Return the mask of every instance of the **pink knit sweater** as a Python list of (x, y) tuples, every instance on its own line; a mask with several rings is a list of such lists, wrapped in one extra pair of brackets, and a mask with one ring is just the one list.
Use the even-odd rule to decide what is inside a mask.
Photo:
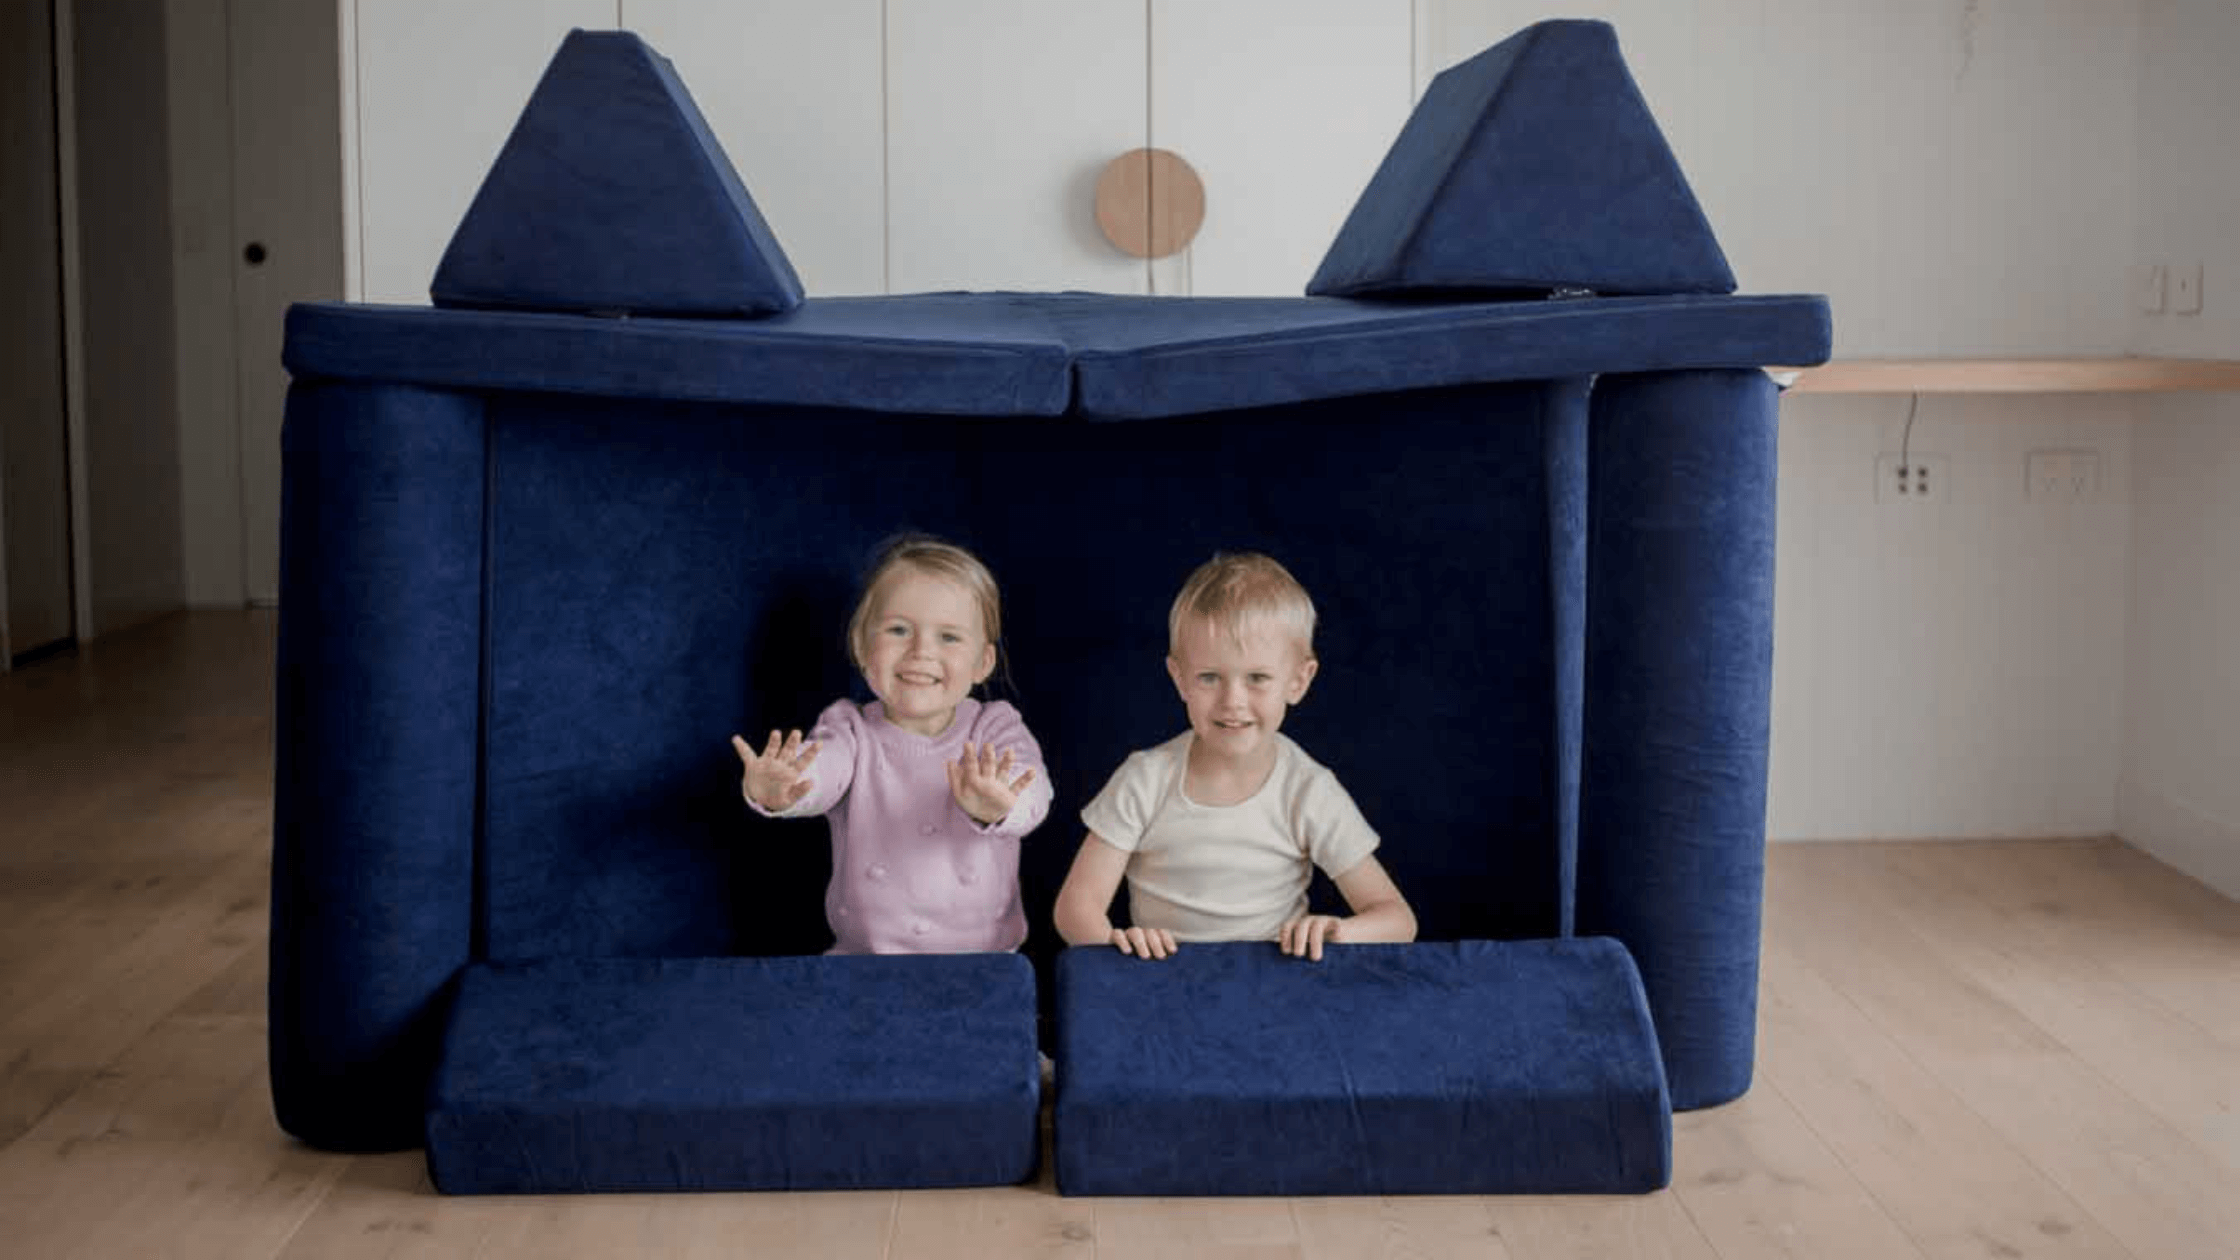
[[(810, 770), (813, 788), (797, 805), (775, 815), (749, 800), (750, 807), (769, 817), (827, 814), (833, 845), (833, 872), (825, 908), (839, 954), (998, 952), (1017, 950), (1028, 932), (1018, 881), (1019, 841), (1046, 817), (1053, 796), (1039, 746), (1012, 704), (964, 699), (949, 727), (937, 737), (923, 737), (889, 723), (879, 702), (836, 701), (821, 714), (810, 736), (822, 745)], [(1012, 751), (1013, 777), (1031, 767), (1037, 774), (1004, 819), (983, 828), (956, 805), (943, 766), (958, 759), (966, 742)]]

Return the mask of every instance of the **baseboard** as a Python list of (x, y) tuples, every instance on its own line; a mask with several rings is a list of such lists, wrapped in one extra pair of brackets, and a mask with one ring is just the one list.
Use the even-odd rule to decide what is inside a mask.
[(2240, 827), (2204, 815), (2181, 801), (2154, 791), (2126, 774), (2119, 779), (2117, 795), (2117, 832), (2124, 841), (2235, 900), (2240, 900)]

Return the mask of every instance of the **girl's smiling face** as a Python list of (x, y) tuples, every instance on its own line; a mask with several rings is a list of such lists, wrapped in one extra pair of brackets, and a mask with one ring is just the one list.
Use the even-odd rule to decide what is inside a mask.
[(996, 648), (987, 638), (977, 604), (968, 592), (944, 579), (906, 569), (897, 572), (884, 583), (858, 648), (864, 676), (892, 724), (925, 736), (937, 736), (948, 728), (960, 703), (974, 685), (987, 679), (995, 666)]

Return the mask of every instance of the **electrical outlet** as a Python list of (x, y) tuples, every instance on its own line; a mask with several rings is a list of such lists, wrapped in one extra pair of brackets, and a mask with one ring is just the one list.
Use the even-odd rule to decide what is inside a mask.
[(2140, 312), (2152, 314), (2164, 312), (2166, 305), (2166, 268), (2162, 263), (2150, 264), (2140, 264), (2134, 267), (2132, 273), (2133, 296), (2134, 304)]
[(2197, 314), (2202, 310), (2204, 270), (2202, 263), (2192, 262), (2171, 266), (2169, 274), (2169, 308), (2175, 314)]
[(1914, 504), (1940, 504), (1949, 500), (1950, 462), (1946, 455), (1913, 453), (1903, 457), (1897, 453), (1883, 453), (1877, 458), (1875, 500), (1879, 503)]
[(2026, 458), (2027, 496), (2031, 501), (2076, 503), (2097, 501), (2100, 491), (2100, 457), (2098, 451), (2077, 449), (2055, 449), (2029, 452)]

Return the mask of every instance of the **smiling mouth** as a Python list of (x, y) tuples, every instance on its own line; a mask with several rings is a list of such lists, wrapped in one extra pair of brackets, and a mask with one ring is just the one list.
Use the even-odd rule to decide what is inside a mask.
[(901, 682), (909, 685), (924, 686), (938, 686), (941, 680), (937, 677), (931, 675), (919, 673), (899, 673), (895, 676)]
[(1257, 724), (1248, 720), (1216, 720), (1214, 724), (1218, 729), (1229, 730), (1241, 730), (1249, 728)]

